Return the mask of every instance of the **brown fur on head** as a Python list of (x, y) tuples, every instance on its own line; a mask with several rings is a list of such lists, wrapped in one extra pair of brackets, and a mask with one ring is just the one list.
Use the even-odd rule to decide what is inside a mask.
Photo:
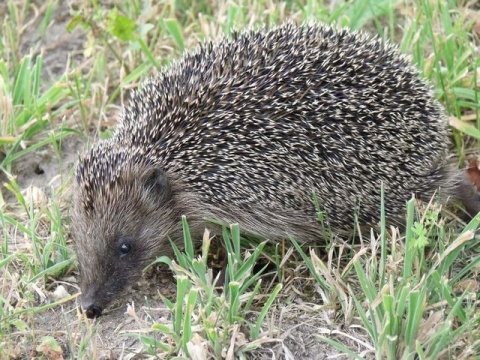
[[(76, 184), (72, 221), (74, 240), (81, 275), (80, 284), (82, 294), (80, 302), (89, 317), (98, 316), (108, 303), (141, 276), (143, 268), (159, 254), (167, 252), (171, 247), (166, 236), (179, 229), (181, 210), (175, 207), (176, 188), (170, 184), (164, 171), (160, 168), (138, 164), (128, 164), (123, 167), (115, 181), (98, 187), (87, 187), (81, 183)], [(85, 190), (92, 201), (87, 203)]]

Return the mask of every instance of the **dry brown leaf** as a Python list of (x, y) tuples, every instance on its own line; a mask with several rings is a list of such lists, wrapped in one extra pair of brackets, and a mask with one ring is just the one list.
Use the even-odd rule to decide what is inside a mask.
[(480, 164), (479, 159), (477, 156), (473, 156), (468, 159), (468, 164), (464, 171), (466, 177), (471, 183), (475, 185), (477, 191), (480, 191)]
[(477, 293), (476, 292), (480, 291), (480, 286), (479, 282), (472, 278), (470, 279), (465, 279), (459, 282), (454, 288), (455, 292), (459, 292), (463, 293), (466, 291), (473, 292)]
[(63, 351), (60, 346), (55, 339), (51, 336), (45, 336), (41, 338), (41, 343), (36, 347), (36, 351), (44, 355), (47, 359), (52, 360), (62, 360), (64, 359), (63, 355)]
[(420, 343), (424, 343), (432, 336), (438, 331), (438, 329), (444, 325), (444, 310), (440, 310), (435, 312), (432, 312), (426, 320), (422, 321), (419, 327), (417, 341)]

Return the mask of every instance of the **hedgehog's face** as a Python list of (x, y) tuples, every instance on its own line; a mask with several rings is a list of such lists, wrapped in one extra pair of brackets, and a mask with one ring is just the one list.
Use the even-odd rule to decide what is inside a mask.
[(173, 201), (170, 187), (164, 172), (156, 168), (152, 169), (138, 167), (123, 169), (113, 182), (96, 187), (94, 182), (88, 185), (77, 184), (75, 191), (74, 211), (72, 217), (72, 227), (81, 280), (80, 285), (82, 293), (80, 303), (82, 308), (90, 318), (99, 316), (106, 305), (123, 293), (126, 288), (140, 278), (143, 269), (157, 256), (164, 254), (170, 247), (167, 237), (172, 225), (179, 223), (179, 216), (172, 211), (171, 201)]

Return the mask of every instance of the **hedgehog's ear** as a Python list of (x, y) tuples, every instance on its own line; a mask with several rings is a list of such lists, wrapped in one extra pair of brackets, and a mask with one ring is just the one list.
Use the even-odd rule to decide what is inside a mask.
[(160, 200), (164, 201), (169, 199), (171, 196), (171, 191), (169, 182), (166, 173), (162, 169), (158, 168), (151, 168), (146, 171), (143, 178), (144, 189), (150, 196), (154, 196), (156, 200)]

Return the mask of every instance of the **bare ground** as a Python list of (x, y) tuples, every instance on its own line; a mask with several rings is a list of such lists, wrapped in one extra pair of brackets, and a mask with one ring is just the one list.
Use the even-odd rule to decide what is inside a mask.
[[(143, 346), (133, 334), (144, 334), (161, 340), (162, 334), (149, 332), (152, 321), (166, 324), (169, 317), (169, 311), (162, 302), (159, 295), (159, 291), (164, 295), (172, 295), (175, 291), (175, 283), (167, 273), (159, 290), (157, 284), (150, 284), (149, 291), (142, 287), (138, 287), (122, 300), (113, 305), (98, 319), (94, 321), (85, 319), (78, 309), (73, 300), (62, 307), (58, 307), (41, 313), (35, 318), (34, 329), (43, 335), (48, 334), (54, 336), (63, 348), (65, 357), (76, 357), (76, 352), (74, 340), (81, 337), (87, 339), (92, 336), (87, 348), (99, 359), (137, 359), (148, 358), (143, 352)], [(321, 317), (325, 312), (312, 304), (288, 305), (284, 304), (280, 301), (275, 306), (266, 320), (266, 326), (269, 330), (269, 334), (265, 338), (264, 346), (251, 354), (251, 358), (260, 359), (338, 359), (347, 359), (348, 357), (340, 355), (338, 351), (314, 337), (325, 329), (325, 324)], [(127, 304), (134, 304), (134, 311), (128, 309)]]

